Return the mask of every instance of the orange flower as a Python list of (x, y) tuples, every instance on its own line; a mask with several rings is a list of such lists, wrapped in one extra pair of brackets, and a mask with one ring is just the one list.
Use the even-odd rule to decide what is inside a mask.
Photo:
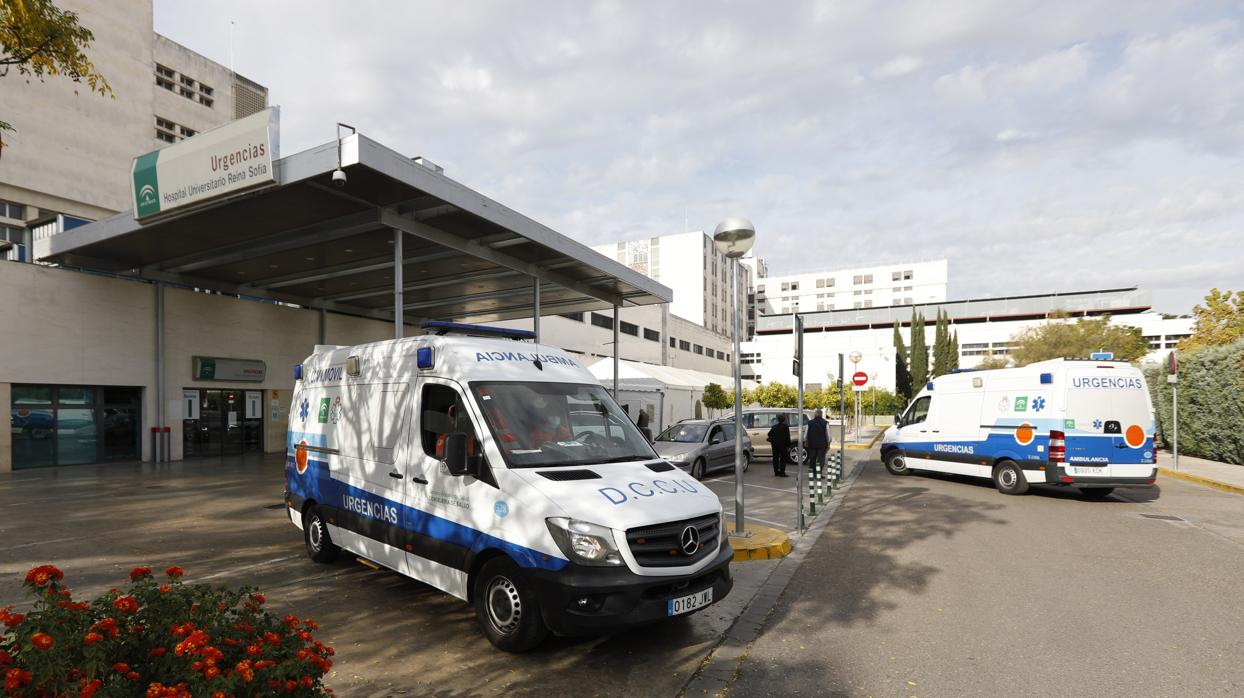
[(299, 619), (295, 615), (289, 614), (284, 617), (283, 621), (288, 627), (293, 628), (297, 627), (300, 623)]
[(96, 679), (86, 684), (82, 688), (80, 694), (81, 698), (91, 698), (102, 685), (102, 680)]
[(9, 628), (13, 628), (16, 627), (25, 621), (25, 615), (21, 614), (4, 614), (4, 625)]
[(203, 673), (206, 680), (211, 680), (220, 675), (220, 670), (214, 666), (210, 666), (205, 669)]
[(125, 675), (128, 680), (133, 681), (138, 681), (140, 678), (140, 674), (135, 671), (130, 671)]
[(85, 635), (84, 640), (84, 644), (96, 644), (104, 640), (103, 636), (96, 632), (92, 632)]
[(12, 662), (12, 656), (6, 651), (0, 649), (0, 667), (3, 667), (8, 664)]
[(53, 580), (59, 581), (63, 579), (64, 575), (62, 571), (53, 565), (40, 565), (28, 571), (25, 581), (36, 586), (41, 586)]
[(136, 612), (139, 608), (139, 603), (130, 596), (121, 596), (114, 600), (112, 605), (123, 613), (131, 613)]
[(171, 578), (178, 578), (184, 575), (184, 571), (181, 567), (177, 566), (171, 566), (166, 569), (166, 574)]
[(156, 658), (164, 656), (168, 652), (167, 648), (163, 647), (156, 647), (149, 652), (149, 657)]
[(313, 620), (308, 618), (304, 620), (304, 625), (308, 628), (312, 630), (318, 630), (318, 624)]
[(20, 688), (30, 683), (33, 678), (30, 672), (14, 667), (6, 671), (4, 686), (5, 690), (14, 693)]
[(129, 574), (131, 581), (136, 581), (143, 577), (151, 576), (152, 572), (151, 568), (147, 566), (140, 566), (132, 569)]
[(123, 662), (117, 662), (112, 666), (113, 670), (122, 673), (126, 673), (130, 671), (129, 665)]
[(31, 638), (31, 643), (33, 647), (43, 650), (49, 650), (55, 643), (54, 639), (51, 636), (41, 632), (37, 632)]
[(159, 588), (160, 593), (169, 593), (171, 590), (171, 586), (168, 584), (162, 584)]
[(258, 593), (251, 593), (250, 598), (256, 603), (261, 604), (265, 603), (266, 599), (265, 595)]

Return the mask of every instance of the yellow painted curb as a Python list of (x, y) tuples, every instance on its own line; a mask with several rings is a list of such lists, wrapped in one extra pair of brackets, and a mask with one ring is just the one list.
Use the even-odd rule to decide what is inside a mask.
[(776, 559), (787, 556), (791, 551), (791, 544), (788, 536), (785, 532), (769, 527), (746, 524), (745, 529), (753, 534), (748, 537), (730, 537), (729, 541), (734, 551), (733, 556), (733, 561), (738, 562), (743, 561)]
[(1232, 493), (1244, 495), (1244, 487), (1234, 485), (1203, 477), (1169, 469), (1164, 467), (1159, 467), (1158, 472), (1163, 476), (1190, 482)]
[(867, 445), (853, 444), (847, 444), (846, 448), (855, 449), (868, 450), (874, 447), (879, 440), (884, 436), (885, 430), (884, 428), (873, 437)]

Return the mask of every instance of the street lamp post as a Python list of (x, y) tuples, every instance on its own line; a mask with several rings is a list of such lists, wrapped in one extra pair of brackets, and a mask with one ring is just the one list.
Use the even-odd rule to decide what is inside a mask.
[(729, 259), (732, 266), (731, 272), (733, 354), (732, 362), (734, 374), (735, 470), (736, 480), (735, 529), (730, 536), (747, 536), (744, 526), (744, 470), (742, 437), (744, 433), (741, 420), (742, 400), (740, 349), (740, 316), (738, 284), (739, 259), (751, 249), (755, 240), (756, 232), (751, 222), (741, 217), (730, 217), (717, 225), (713, 236), (715, 249)]

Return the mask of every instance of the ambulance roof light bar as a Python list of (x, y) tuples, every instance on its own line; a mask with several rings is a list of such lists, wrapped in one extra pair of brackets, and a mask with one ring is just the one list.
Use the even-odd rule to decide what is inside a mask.
[(535, 333), (531, 331), (512, 328), (497, 327), (484, 325), (438, 321), (427, 321), (422, 324), (422, 329), (434, 332), (438, 337), (451, 333), (473, 336), (496, 337), (514, 339), (514, 340), (535, 339)]

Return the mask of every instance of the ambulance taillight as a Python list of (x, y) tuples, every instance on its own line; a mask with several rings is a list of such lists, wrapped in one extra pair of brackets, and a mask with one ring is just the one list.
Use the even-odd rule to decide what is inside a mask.
[(1065, 432), (1051, 429), (1048, 450), (1048, 461), (1051, 463), (1066, 463), (1066, 457)]

